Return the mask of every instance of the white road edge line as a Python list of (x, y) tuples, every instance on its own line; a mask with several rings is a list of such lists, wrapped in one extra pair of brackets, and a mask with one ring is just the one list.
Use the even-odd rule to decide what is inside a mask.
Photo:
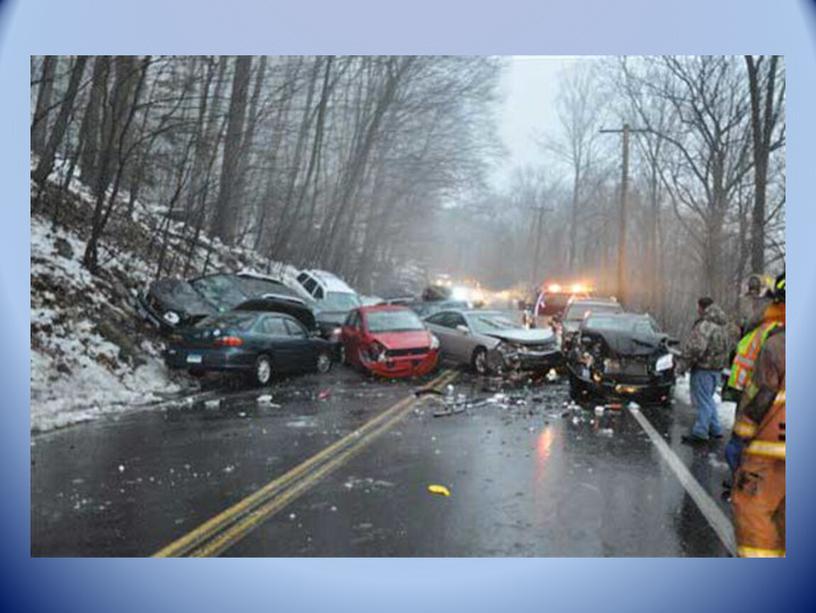
[(731, 555), (736, 556), (737, 551), (734, 530), (731, 522), (725, 514), (694, 477), (688, 469), (638, 408), (632, 407), (627, 407), (629, 411), (641, 426), (689, 495), (691, 497)]

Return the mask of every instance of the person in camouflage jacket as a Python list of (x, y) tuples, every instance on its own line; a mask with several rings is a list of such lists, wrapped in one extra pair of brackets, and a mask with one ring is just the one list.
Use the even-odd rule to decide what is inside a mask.
[(683, 436), (683, 442), (690, 444), (706, 442), (711, 438), (722, 438), (722, 428), (719, 422), (716, 403), (714, 397), (721, 375), (721, 371), (729, 366), (730, 346), (727, 317), (721, 308), (710, 298), (704, 297), (698, 301), (698, 317), (684, 345), (683, 356), (690, 369), (690, 389), (692, 402), (697, 412), (697, 418), (689, 436)]

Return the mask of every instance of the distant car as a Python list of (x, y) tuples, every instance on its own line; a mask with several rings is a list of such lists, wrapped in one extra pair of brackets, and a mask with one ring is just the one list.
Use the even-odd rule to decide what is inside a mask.
[(675, 362), (672, 349), (676, 343), (660, 330), (658, 325), (649, 315), (629, 313), (592, 313), (582, 322), (567, 360), (571, 397), (575, 400), (596, 396), (607, 397), (630, 398), (645, 402), (655, 401), (669, 405), (675, 380)]
[(582, 300), (590, 298), (588, 290), (579, 284), (572, 287), (568, 287), (557, 284), (552, 284), (540, 291), (536, 297), (533, 314), (539, 321), (548, 322), (562, 318), (565, 310), (571, 300)]
[(244, 302), (253, 298), (273, 297), (301, 304), (306, 303), (295, 292), (283, 284), (274, 280), (250, 273), (243, 272), (238, 274), (220, 273), (202, 276), (188, 280), (174, 279), (162, 279), (152, 282), (147, 290), (137, 297), (137, 310), (143, 318), (157, 326), (162, 331), (166, 333), (178, 328), (187, 327), (206, 317), (229, 311)]
[(412, 302), (405, 305), (412, 309), (423, 319), (428, 317), (436, 313), (446, 310), (462, 309), (466, 310), (472, 308), (469, 302), (461, 300), (441, 300), (437, 301), (428, 301)]
[(424, 320), (431, 331), (439, 338), (442, 355), (457, 362), (468, 364), (479, 374), (506, 369), (547, 370), (560, 364), (563, 358), (555, 335), (551, 328), (537, 329), (528, 329), (498, 311), (466, 310), (446, 310), (430, 316)]
[(244, 374), (253, 384), (264, 386), (270, 383), (276, 375), (307, 371), (327, 372), (331, 369), (334, 350), (329, 341), (317, 337), (293, 316), (284, 313), (264, 311), (234, 311), (206, 318), (193, 326), (174, 332), (165, 353), (165, 362), (170, 369), (185, 369), (195, 376), (210, 372), (232, 372)]
[(406, 307), (393, 305), (379, 305), (357, 308), (351, 311), (338, 334), (342, 349), (341, 355), (344, 362), (364, 369), (374, 374), (387, 377), (401, 377), (422, 376), (434, 370), (438, 364), (439, 341), (427, 328), (416, 314)]
[(330, 336), (345, 320), (351, 310), (362, 305), (360, 297), (355, 291), (336, 275), (325, 271), (317, 270), (302, 270), (295, 275), (293, 279), (287, 279), (289, 285), (307, 299), (313, 301), (313, 306), (321, 333), (326, 337)]
[(575, 299), (570, 300), (564, 312), (560, 322), (561, 343), (563, 352), (568, 353), (573, 338), (577, 333), (583, 320), (591, 314), (616, 313), (624, 312), (622, 306), (613, 298), (597, 298)]

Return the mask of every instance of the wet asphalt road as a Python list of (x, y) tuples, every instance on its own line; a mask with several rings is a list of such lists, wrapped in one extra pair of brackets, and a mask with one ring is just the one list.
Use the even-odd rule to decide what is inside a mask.
[[(567, 408), (568, 388), (564, 382), (498, 387), (497, 383), (461, 373), (453, 385), (461, 413), (435, 418), (442, 407), (439, 400), (425, 397), (398, 423), (223, 553), (228, 556), (724, 556), (725, 548), (638, 423), (626, 410), (608, 410), (599, 418), (591, 407)], [(326, 377), (311, 375), (285, 381), (268, 390), (225, 391), (218, 407), (198, 401), (104, 419), (33, 437), (31, 450), (32, 554), (66, 556), (143, 556), (152, 554), (413, 393), (417, 382), (381, 382), (340, 367)], [(725, 512), (729, 511), (719, 495), (727, 470), (721, 460), (721, 445), (695, 450), (678, 443), (694, 418), (689, 407), (677, 401), (672, 408), (644, 407), (641, 411)], [(427, 492), (429, 483), (448, 486), (451, 497), (436, 496)], [(273, 404), (259, 404), (256, 397), (270, 393)]]

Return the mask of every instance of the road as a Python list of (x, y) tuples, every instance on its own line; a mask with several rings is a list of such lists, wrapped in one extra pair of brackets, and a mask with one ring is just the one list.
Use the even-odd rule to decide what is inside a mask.
[[(292, 378), (268, 389), (217, 393), (155, 409), (128, 413), (32, 437), (31, 455), (32, 556), (144, 556), (155, 555), (300, 556), (728, 556), (723, 532), (729, 510), (719, 495), (727, 470), (721, 459), (721, 444), (694, 450), (678, 443), (693, 419), (691, 408), (679, 400), (670, 408), (642, 407), (645, 427), (629, 409), (607, 409), (599, 416), (592, 407), (569, 407), (565, 382), (504, 385), (455, 370), (426, 379), (444, 391), (452, 385), (454, 413), (438, 416), (446, 407), (437, 394), (414, 397), (419, 382), (381, 382), (338, 366), (329, 375)], [(431, 484), (446, 485), (451, 496), (428, 493)]]

